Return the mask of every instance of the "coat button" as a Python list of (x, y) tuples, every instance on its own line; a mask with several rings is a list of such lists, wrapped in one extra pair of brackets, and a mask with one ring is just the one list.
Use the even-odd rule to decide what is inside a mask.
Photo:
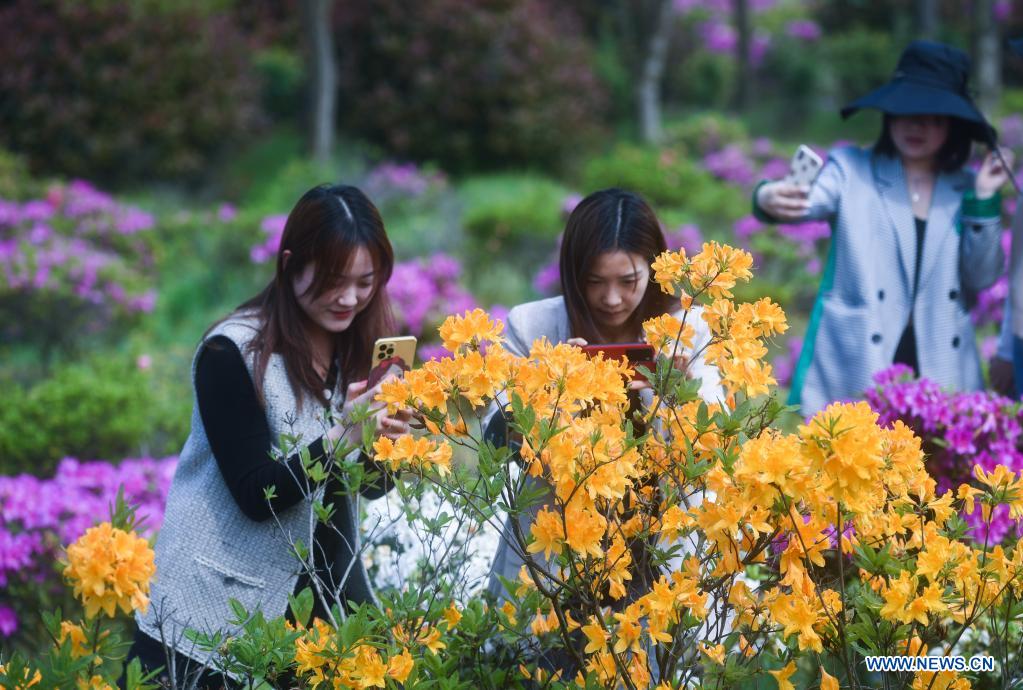
[(885, 296), (885, 294), (884, 290), (879, 290), (878, 295), (878, 297), (879, 301), (883, 301)]
[(956, 290), (951, 290), (949, 293), (949, 299), (953, 301), (957, 300), (960, 293)]
[(954, 336), (952, 340), (952, 347), (954, 348), (958, 348), (960, 344), (960, 340), (959, 336)]
[(872, 343), (876, 344), (881, 342), (882, 338), (881, 334), (879, 333), (874, 333), (871, 337), (871, 339)]

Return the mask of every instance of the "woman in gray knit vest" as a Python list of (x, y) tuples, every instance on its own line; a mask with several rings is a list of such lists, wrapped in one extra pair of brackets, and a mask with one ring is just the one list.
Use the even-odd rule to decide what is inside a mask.
[[(128, 658), (138, 657), (146, 669), (164, 668), (165, 682), (176, 678), (177, 687), (220, 687), (228, 683), (218, 657), (190, 642), (185, 630), (232, 635), (240, 629), (228, 601), (235, 598), (250, 612), (260, 610), (268, 619), (286, 614), (289, 596), (309, 586), (315, 593), (314, 615), (334, 621), (350, 604), (374, 600), (360, 556), (358, 514), (360, 496), (378, 497), (388, 489), (388, 476), (357, 450), (346, 452), (361, 441), (361, 431), (345, 421), (358, 405), (370, 403), (380, 387), (366, 388), (374, 339), (396, 333), (385, 288), (393, 268), (393, 253), (377, 209), (361, 191), (351, 186), (319, 186), (304, 194), (288, 217), (276, 259), (276, 274), (267, 287), (205, 333), (191, 365), (195, 394), (191, 427), (168, 497), (165, 520), (156, 543), (156, 571), (148, 613), (137, 616), (139, 630)], [(314, 461), (361, 464), (365, 478), (359, 491), (344, 491), (338, 478), (318, 487), (307, 482), (302, 453)], [(407, 413), (388, 416), (382, 408), (368, 419), (376, 434), (396, 438), (409, 430)], [(317, 499), (333, 503), (335, 513), (327, 525), (316, 521), (312, 506)], [(303, 562), (298, 544), (313, 545)]]

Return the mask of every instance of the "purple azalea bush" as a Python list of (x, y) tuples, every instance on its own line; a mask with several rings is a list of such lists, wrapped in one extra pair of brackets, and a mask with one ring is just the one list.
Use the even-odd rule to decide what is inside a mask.
[(25, 201), (0, 199), (0, 324), (0, 332), (14, 338), (60, 339), (62, 331), (80, 335), (82, 331), (94, 333), (138, 313), (153, 311), (156, 295), (152, 278), (154, 261), (150, 245), (155, 218), (141, 209), (120, 202), (86, 182), (80, 180), (52, 186), (44, 197)]
[[(898, 419), (912, 428), (922, 440), (929, 470), (936, 479), (939, 491), (954, 490), (961, 484), (971, 482), (974, 465), (979, 465), (986, 471), (992, 471), (1000, 464), (1017, 473), (1023, 470), (1023, 453), (1020, 449), (1021, 418), (1019, 405), (1010, 399), (985, 391), (956, 393), (945, 391), (932, 380), (915, 378), (912, 369), (902, 364), (896, 364), (874, 376), (875, 387), (866, 392), (866, 400), (879, 415), (879, 423), (886, 426)], [(983, 522), (979, 510), (964, 518), (971, 527), (973, 537), (979, 541), (1000, 542), (1016, 524), (1009, 517), (1007, 507), (1002, 505), (994, 512), (989, 529)]]
[(91, 526), (107, 518), (121, 486), (124, 490), (125, 501), (139, 508), (137, 514), (144, 522), (142, 533), (150, 537), (162, 524), (165, 499), (177, 462), (177, 457), (128, 459), (116, 464), (101, 461), (83, 462), (68, 457), (60, 463), (53, 478), (40, 478), (30, 475), (0, 476), (0, 641), (14, 636), (24, 622), (37, 623), (38, 610), (46, 610), (42, 604), (65, 593), (56, 565), (64, 547), (75, 540)]

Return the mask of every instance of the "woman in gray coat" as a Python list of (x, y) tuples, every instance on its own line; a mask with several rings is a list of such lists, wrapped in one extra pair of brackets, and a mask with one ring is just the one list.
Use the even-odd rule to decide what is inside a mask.
[(909, 365), (920, 375), (956, 391), (982, 388), (980, 361), (968, 309), (978, 292), (995, 282), (1002, 268), (999, 189), (1008, 177), (1000, 159), (989, 153), (976, 175), (966, 168), (973, 140), (993, 144), (996, 135), (967, 95), (969, 60), (960, 50), (937, 43), (915, 41), (903, 53), (892, 81), (843, 109), (844, 118), (862, 108), (875, 108), (885, 113), (879, 141), (871, 148), (846, 147), (833, 150), (811, 189), (801, 188), (784, 181), (762, 183), (754, 193), (754, 213), (765, 222), (829, 221), (832, 230), (829, 256), (792, 385), (790, 404), (800, 404), (803, 415), (812, 415), (834, 401), (858, 398), (871, 384), (872, 375), (896, 362)]

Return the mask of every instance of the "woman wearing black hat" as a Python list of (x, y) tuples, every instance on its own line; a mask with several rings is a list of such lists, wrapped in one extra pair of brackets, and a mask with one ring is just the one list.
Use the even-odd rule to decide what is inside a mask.
[(965, 168), (974, 140), (993, 146), (996, 135), (967, 94), (969, 60), (962, 51), (939, 43), (916, 41), (903, 52), (892, 81), (841, 110), (844, 118), (864, 107), (883, 111), (885, 124), (873, 148), (845, 147), (834, 150), (810, 190), (784, 182), (763, 182), (754, 193), (754, 213), (765, 222), (829, 221), (832, 233), (829, 256), (789, 398), (808, 416), (836, 400), (858, 398), (871, 384), (872, 375), (897, 361), (908, 365), (919, 374), (954, 390), (973, 390), (982, 387), (980, 362), (968, 309), (977, 292), (994, 283), (1002, 268), (1003, 256), (999, 240), (1000, 199), (998, 191), (1008, 176), (1002, 160), (990, 153), (976, 174)]

